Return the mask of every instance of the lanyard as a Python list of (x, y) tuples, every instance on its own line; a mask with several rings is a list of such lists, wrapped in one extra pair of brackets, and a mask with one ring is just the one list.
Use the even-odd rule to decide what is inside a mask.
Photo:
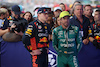
[(80, 23), (81, 31), (83, 31), (83, 25), (81, 24)]

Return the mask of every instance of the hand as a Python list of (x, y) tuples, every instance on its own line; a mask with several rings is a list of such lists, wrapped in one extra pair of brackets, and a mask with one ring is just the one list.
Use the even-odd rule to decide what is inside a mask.
[(42, 52), (38, 49), (34, 50), (31, 50), (33, 51), (29, 53), (32, 55), (40, 55), (41, 53)]
[(8, 32), (10, 32), (10, 27), (6, 28), (8, 29)]
[(12, 24), (10, 28), (11, 31), (13, 27), (14, 28), (17, 26), (14, 24)]
[(87, 38), (83, 40), (83, 42), (85, 45), (89, 43), (89, 39)]

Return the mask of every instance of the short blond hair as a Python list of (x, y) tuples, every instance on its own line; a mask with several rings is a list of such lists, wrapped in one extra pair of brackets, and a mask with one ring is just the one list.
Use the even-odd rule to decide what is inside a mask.
[(3, 14), (7, 13), (8, 10), (4, 8), (0, 8), (0, 14), (5, 13)]

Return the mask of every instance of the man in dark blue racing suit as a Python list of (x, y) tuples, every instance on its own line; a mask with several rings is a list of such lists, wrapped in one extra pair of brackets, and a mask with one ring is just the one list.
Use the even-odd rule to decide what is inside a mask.
[(48, 17), (47, 12), (47, 11), (45, 7), (43, 7), (39, 9), (37, 13), (38, 13), (38, 19), (33, 22), (29, 23), (29, 24), (26, 31), (25, 32), (25, 33), (22, 40), (24, 41), (22, 42), (26, 45), (27, 49), (31, 52), (30, 53), (32, 56), (33, 67), (48, 67), (48, 53), (47, 53), (49, 42), (48, 43), (49, 39), (49, 34), (51, 34), (49, 25), (46, 23), (45, 22), (47, 19), (47, 15)]

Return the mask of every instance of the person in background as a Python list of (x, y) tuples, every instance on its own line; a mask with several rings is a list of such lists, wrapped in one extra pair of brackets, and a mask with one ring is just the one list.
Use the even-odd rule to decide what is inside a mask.
[(31, 12), (28, 11), (23, 14), (23, 18), (27, 20), (28, 22), (29, 23), (33, 21), (33, 17)]
[[(53, 28), (54, 30), (54, 18), (53, 20), (54, 15), (53, 11), (49, 11), (48, 13), (48, 17), (46, 23), (48, 23), (52, 32)], [(50, 40), (52, 40), (52, 34), (51, 33), (50, 37), (51, 35)]]
[(23, 43), (27, 46), (26, 47), (29, 51), (32, 56), (32, 59), (33, 67), (48, 67), (48, 49), (50, 37), (51, 32), (49, 31), (51, 31), (50, 26), (46, 23), (48, 16), (47, 12), (48, 14), (48, 12), (45, 7), (41, 7), (41, 9), (40, 7), (37, 13), (38, 17), (37, 16), (38, 19), (30, 23), (29, 24), (26, 31), (25, 30), (25, 34), (24, 34), (22, 39)]
[[(2, 23), (4, 22), (7, 15), (7, 9), (3, 8), (0, 8), (0, 30), (2, 26)], [(0, 35), (0, 45), (2, 41), (2, 37)]]
[[(100, 62), (99, 64), (100, 60), (100, 10), (96, 10), (94, 13), (94, 19), (95, 23), (93, 24), (91, 25), (93, 26), (89, 26), (88, 34), (89, 40), (90, 41), (88, 45), (86, 46), (84, 46), (83, 52), (79, 52), (82, 53), (78, 56), (82, 57), (78, 60), (80, 60), (80, 67), (100, 67)], [(86, 50), (87, 49), (89, 50)], [(82, 56), (83, 55), (85, 56)]]
[(2, 5), (1, 8), (4, 8), (8, 10), (7, 13), (6, 19), (7, 18), (10, 16), (11, 16), (11, 10), (9, 9), (8, 8), (6, 5)]
[(90, 26), (92, 26), (93, 23), (94, 25), (95, 20), (94, 22), (94, 17), (92, 15), (93, 12), (92, 7), (91, 5), (85, 5), (84, 8), (84, 15), (88, 18), (90, 22)]
[(70, 24), (73, 25), (78, 26), (82, 35), (82, 40), (85, 45), (89, 43), (88, 34), (88, 27), (90, 24), (90, 22), (88, 18), (83, 15), (83, 5), (81, 4), (76, 4), (74, 7), (74, 15), (70, 20)]
[(62, 11), (63, 10), (59, 7), (55, 7), (54, 9), (54, 13), (55, 17), (59, 16)]
[(5, 19), (7, 15), (7, 11), (8, 13), (7, 9), (3, 8), (0, 8), (0, 27), (3, 21), (4, 22)]
[(53, 26), (54, 28), (54, 20), (53, 19), (54, 15), (53, 11), (49, 11), (51, 12), (48, 12), (48, 17), (46, 23), (48, 23), (48, 25), (49, 23), (51, 30)]
[(79, 3), (81, 4), (81, 2), (77, 1), (75, 1), (72, 6), (70, 12), (70, 16), (73, 16), (74, 14), (74, 6)]
[(21, 12), (19, 6), (17, 5), (13, 5), (15, 6), (12, 6), (11, 14), (13, 14), (7, 18), (6, 18), (4, 22), (2, 22), (2, 29), (0, 29), (0, 36), (1, 36), (9, 31), (9, 29), (7, 28), (11, 27), (11, 26), (13, 22), (14, 21), (18, 21), (16, 20), (24, 19), (20, 17)]
[(100, 33), (99, 35), (100, 31), (100, 10), (96, 10), (94, 14), (94, 18), (95, 22), (96, 23), (92, 24), (92, 28), (91, 26), (88, 31), (89, 33), (89, 40), (94, 44), (92, 45), (96, 46), (96, 48), (100, 49)]
[(57, 52), (58, 56), (58, 62), (57, 67), (68, 67), (66, 66), (71, 67), (79, 67), (78, 60), (77, 59), (77, 55), (81, 48), (81, 44), (82, 40), (81, 34), (79, 32), (79, 28), (76, 26), (74, 26), (70, 25), (69, 21), (70, 17), (69, 16), (69, 12), (65, 11), (64, 11), (62, 12), (61, 12), (59, 17), (61, 20), (61, 26), (57, 27), (53, 30), (53, 35), (52, 33), (53, 39), (52, 40), (53, 46)]
[(60, 3), (59, 6), (62, 10), (62, 11), (66, 11), (66, 7), (65, 7), (64, 3)]
[(3, 21), (0, 29), (0, 35), (2, 38), (2, 40), (0, 46), (1, 46), (0, 48), (1, 48), (0, 52), (1, 54), (0, 53), (1, 59), (1, 67), (32, 67), (31, 58), (30, 54), (26, 49), (24, 46), (23, 42), (22, 41), (22, 36), (25, 30), (27, 25), (27, 21), (23, 18), (20, 18), (20, 16), (21, 12), (19, 7), (18, 5), (14, 5), (13, 7), (12, 5), (12, 16), (9, 17), (5, 19), (4, 23)]
[(56, 17), (56, 19), (54, 27), (55, 28), (61, 25), (61, 22), (59, 17), (60, 16)]

